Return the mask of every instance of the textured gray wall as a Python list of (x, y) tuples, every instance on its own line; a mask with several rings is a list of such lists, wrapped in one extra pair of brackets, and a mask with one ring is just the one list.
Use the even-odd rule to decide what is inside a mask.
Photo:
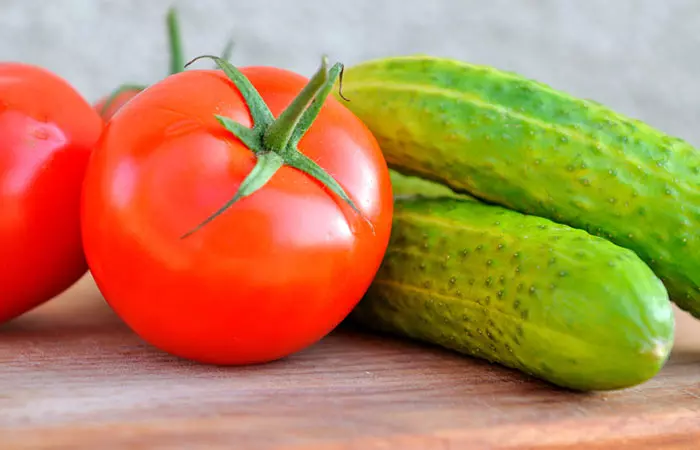
[(18, 59), (47, 66), (74, 83), (92, 101), (124, 81), (154, 81), (168, 70), (163, 15), (173, 2), (180, 10), (187, 55), (218, 52), (231, 32), (237, 41), (234, 60), (238, 64), (275, 64), (311, 75), (323, 52), (348, 64), (372, 57), (421, 52), (453, 57), (516, 71), (578, 95), (598, 100), (700, 146), (700, 86), (695, 76), (700, 70), (700, 2), (693, 0), (511, 0), (203, 0), (199, 1), (131, 0), (0, 0), (0, 54), (2, 59)]

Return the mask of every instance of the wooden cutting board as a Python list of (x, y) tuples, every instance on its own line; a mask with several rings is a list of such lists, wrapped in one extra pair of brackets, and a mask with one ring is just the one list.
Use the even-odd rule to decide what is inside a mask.
[(305, 351), (276, 363), (242, 368), (221, 368), (199, 365), (168, 356), (148, 346), (127, 329), (106, 306), (88, 276), (66, 294), (22, 318), (0, 328), (0, 449), (319, 449), (484, 449), (489, 448), (700, 449), (700, 333), (698, 323), (679, 313), (677, 344), (672, 359), (656, 378), (636, 388), (608, 393), (583, 394), (564, 391), (504, 368), (420, 344), (342, 329)]

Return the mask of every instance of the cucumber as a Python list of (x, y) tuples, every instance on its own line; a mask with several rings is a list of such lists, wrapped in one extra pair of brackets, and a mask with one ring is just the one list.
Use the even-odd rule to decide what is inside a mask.
[(450, 197), (461, 198), (465, 200), (478, 201), (471, 196), (464, 194), (460, 194), (453, 191), (448, 187), (444, 185), (417, 177), (405, 175), (390, 169), (389, 173), (395, 197), (402, 197), (418, 195), (433, 197)]
[(366, 124), (378, 139), (390, 168), (405, 174), (416, 175), (444, 184), (457, 192), (467, 193), (484, 201), (581, 229), (634, 251), (664, 283), (672, 299), (682, 308), (700, 318), (700, 190), (700, 152), (682, 140), (665, 134), (637, 120), (623, 116), (597, 103), (577, 98), (516, 74), (448, 59), (424, 56), (405, 56), (370, 61), (345, 69), (342, 94), (351, 101), (343, 103)]
[(534, 216), (529, 216), (500, 207), (448, 196), (402, 195), (396, 178), (394, 188), (397, 196), (390, 244), (377, 276), (364, 297), (349, 315), (348, 320), (368, 329), (426, 342), (516, 369), (559, 386), (582, 391), (621, 389), (639, 384), (653, 377), (667, 361), (673, 342), (675, 322), (672, 307), (663, 284), (636, 254), (596, 236)]

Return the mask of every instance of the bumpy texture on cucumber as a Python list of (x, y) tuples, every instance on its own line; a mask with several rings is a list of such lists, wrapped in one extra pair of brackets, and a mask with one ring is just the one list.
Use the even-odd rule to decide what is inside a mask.
[(408, 197), (397, 199), (391, 241), (378, 275), (365, 296), (348, 318), (369, 328), (427, 342), (508, 366), (564, 387), (580, 390), (611, 390), (633, 386), (652, 378), (666, 362), (673, 342), (674, 318), (667, 292), (661, 282), (634, 253), (588, 233), (533, 216), (527, 216), (504, 208), (456, 198)]
[(635, 251), (664, 282), (673, 300), (682, 308), (700, 318), (700, 152), (687, 143), (590, 101), (581, 100), (515, 74), (447, 59), (414, 55), (371, 61), (346, 69), (342, 92), (350, 101), (344, 104), (364, 121), (379, 140), (391, 169), (444, 183), (457, 192), (466, 192), (485, 201), (582, 229)]

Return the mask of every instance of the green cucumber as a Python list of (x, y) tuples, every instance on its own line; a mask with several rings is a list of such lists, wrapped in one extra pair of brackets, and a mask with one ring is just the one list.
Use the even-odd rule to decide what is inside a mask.
[(546, 219), (439, 193), (419, 195), (401, 195), (415, 191), (416, 185), (396, 177), (393, 185), (397, 196), (390, 244), (378, 274), (364, 297), (349, 316), (349, 320), (370, 329), (430, 343), (507, 366), (563, 387), (584, 391), (621, 389), (639, 384), (653, 377), (666, 362), (673, 343), (675, 322), (672, 307), (663, 284), (637, 255), (606, 240)]
[(471, 196), (464, 194), (460, 194), (453, 191), (448, 187), (444, 185), (417, 177), (405, 175), (390, 169), (389, 172), (391, 181), (395, 196), (402, 197), (418, 195), (433, 197), (452, 197), (461, 198), (467, 200), (478, 201)]
[(624, 116), (594, 102), (580, 99), (515, 74), (443, 58), (423, 56), (406, 56), (369, 61), (346, 69), (342, 89), (343, 96), (351, 101), (343, 103), (365, 123), (378, 139), (390, 167), (401, 173), (416, 175), (444, 184), (457, 192), (467, 193), (484, 201), (581, 229), (632, 250), (664, 281), (671, 298), (683, 309), (700, 318), (700, 190), (700, 151), (680, 139), (665, 134), (639, 121)]

